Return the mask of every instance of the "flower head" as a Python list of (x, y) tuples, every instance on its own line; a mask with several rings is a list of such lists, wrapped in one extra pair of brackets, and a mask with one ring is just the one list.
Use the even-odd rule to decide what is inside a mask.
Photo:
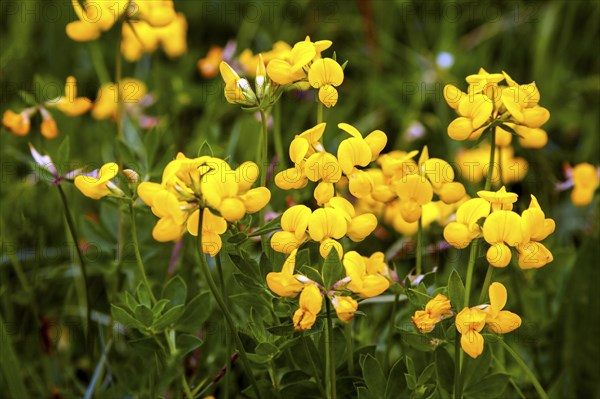
[(110, 180), (112, 179), (118, 174), (119, 168), (116, 163), (111, 162), (104, 165), (98, 170), (96, 170), (88, 174), (77, 176), (74, 181), (75, 186), (86, 196), (93, 199), (99, 199), (106, 196), (117, 193), (120, 191)]

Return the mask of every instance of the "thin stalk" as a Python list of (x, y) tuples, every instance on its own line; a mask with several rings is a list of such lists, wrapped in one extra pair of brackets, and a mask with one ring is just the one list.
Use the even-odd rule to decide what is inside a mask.
[(273, 387), (276, 393), (277, 398), (281, 397), (279, 390), (279, 384), (277, 378), (277, 370), (276, 365), (274, 359), (271, 359), (270, 362), (269, 374), (270, 374)]
[(324, 118), (323, 113), (323, 102), (322, 104), (319, 100), (317, 108), (317, 124), (318, 124), (322, 123)]
[(423, 248), (422, 237), (423, 233), (422, 220), (422, 215), (421, 215), (418, 220), (417, 242), (416, 253), (416, 273), (419, 277), (422, 273), (422, 256)]
[(202, 209), (199, 209), (199, 215), (197, 237), (197, 249), (200, 259), (200, 271), (207, 283), (211, 292), (224, 316), (226, 323), (234, 338), (238, 347), (239, 355), (242, 361), (246, 373), (251, 383), (255, 396), (260, 399), (261, 395), (255, 378), (252, 372), (252, 369), (242, 342), (235, 328), (235, 325), (232, 317), (223, 299), (220, 294), (217, 286), (212, 276), (206, 260), (205, 255), (202, 250), (202, 236), (203, 214)]
[(492, 277), (494, 269), (494, 267), (490, 265), (488, 265), (488, 267), (482, 288), (479, 298), (478, 303), (482, 304), (485, 299)]
[(134, 251), (138, 268), (143, 281), (147, 289), (153, 304), (157, 301), (153, 293), (149, 282), (146, 275), (145, 270), (139, 248), (139, 245), (137, 237), (137, 232), (133, 202), (134, 201), (130, 201), (129, 204), (131, 231), (131, 236), (133, 243), (134, 247)]
[(309, 361), (313, 374), (316, 383), (320, 393), (321, 397), (326, 398), (327, 396), (321, 380), (319, 374), (318, 370), (310, 352), (307, 341), (310, 338), (303, 334), (301, 339), (303, 343), (305, 354)]
[(108, 342), (104, 348), (103, 352), (99, 361), (95, 369), (91, 380), (85, 392), (84, 399), (90, 399), (93, 397), (96, 387), (105, 364), (107, 359), (107, 355), (110, 350), (112, 346), (112, 339), (108, 341)]
[[(346, 350), (347, 356), (348, 371), (350, 376), (354, 376), (354, 369), (353, 346), (353, 336), (352, 323), (350, 322), (345, 325)], [(386, 352), (386, 356), (387, 354), (389, 352)]]
[(503, 184), (503, 178), (502, 163), (502, 159), (503, 147), (499, 146), (501, 147), (498, 147), (498, 162), (497, 160), (498, 166), (498, 170), (499, 176), (498, 174), (499, 182), (499, 186), (501, 187)]
[(106, 66), (103, 61), (102, 52), (98, 41), (92, 41), (87, 43), (89, 48), (93, 65), (101, 85), (106, 84), (110, 82), (110, 77)]
[[(260, 159), (261, 166), (260, 185), (262, 187), (266, 187), (267, 181), (267, 175), (269, 170), (268, 153), (268, 121), (267, 116), (265, 111), (260, 110), (261, 120), (261, 127), (262, 149)], [(262, 227), (264, 224), (264, 215), (265, 211), (264, 208), (259, 211), (259, 227)]]
[(399, 293), (396, 293), (395, 295), (391, 313), (389, 329), (387, 337), (387, 342), (385, 356), (385, 360), (384, 365), (389, 371), (389, 361), (392, 347), (393, 343), (393, 332), (395, 328), (395, 318), (399, 301)]
[(470, 299), (471, 288), (473, 277), (473, 273), (479, 245), (479, 239), (477, 238), (471, 243), (469, 257), (467, 268), (463, 307), (468, 307)]
[(524, 361), (521, 358), (504, 340), (500, 340), (501, 344), (504, 348), (513, 358), (519, 365), (525, 373), (529, 378), (534, 386), (535, 390), (542, 399), (548, 399), (549, 397), (534, 374)]
[(331, 314), (331, 307), (329, 298), (325, 298), (327, 319), (326, 326), (325, 348), (326, 362), (326, 381), (329, 393), (328, 398), (331, 399), (336, 399), (336, 380), (335, 365), (333, 341), (333, 324)]
[[(230, 331), (228, 329), (226, 324), (225, 327), (226, 354), (226, 366), (224, 385), (224, 398), (228, 399), (231, 396), (229, 391), (231, 380), (231, 363), (229, 360), (232, 354)], [(228, 295), (226, 289), (222, 267), (221, 257), (220, 254), (217, 254), (216, 259), (216, 264), (218, 272), (221, 291), (224, 296), (224, 300), (228, 306)]]
[(79, 242), (75, 227), (75, 224), (69, 209), (67, 198), (61, 185), (57, 183), (57, 187), (59, 191), (62, 202), (67, 223), (79, 260), (81, 277), (80, 284), (77, 284), (78, 288), (82, 293), (85, 301), (86, 317), (86, 322), (84, 329), (86, 336), (91, 322), (90, 301), (88, 289), (87, 290), (88, 284), (87, 271), (85, 261), (79, 246)]
[(286, 162), (282, 139), (281, 124), (281, 104), (278, 100), (273, 107), (273, 131), (275, 147), (278, 160), (278, 162), (282, 167), (286, 167)]
[(489, 162), (487, 176), (484, 190), (489, 191), (491, 188), (492, 184), (494, 167), (496, 142), (495, 138), (496, 136), (495, 132), (495, 128), (491, 128), (491, 134), (490, 132), (491, 141), (491, 145)]
[(458, 330), (455, 337), (454, 358), (455, 369), (454, 376), (454, 399), (462, 399), (462, 382), (461, 365), (462, 361), (461, 360), (463, 355), (461, 350), (460, 339)]

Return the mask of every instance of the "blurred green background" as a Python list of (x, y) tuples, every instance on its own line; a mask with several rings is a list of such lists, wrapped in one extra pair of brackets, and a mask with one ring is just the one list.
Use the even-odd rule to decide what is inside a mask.
[[(156, 153), (148, 155), (130, 154), (127, 165), (136, 167), (142, 176), (157, 179), (166, 162), (179, 150), (194, 156), (203, 141), (208, 140), (217, 156), (231, 156), (233, 163), (253, 159), (260, 126), (255, 117), (224, 101), (221, 78), (204, 79), (195, 65), (213, 45), (224, 46), (230, 39), (237, 42), (237, 54), (247, 47), (257, 52), (269, 50), (278, 39), (292, 44), (305, 38), (332, 40), (338, 61), (349, 60), (337, 107), (324, 112), (327, 123), (349, 122), (365, 133), (378, 128), (389, 134), (388, 149), (413, 150), (427, 144), (431, 155), (451, 161), (462, 144), (449, 140), (445, 129), (455, 114), (443, 100), (442, 89), (450, 81), (465, 90), (464, 77), (483, 67), (490, 72), (506, 71), (519, 83), (535, 81), (541, 93), (541, 104), (552, 113), (546, 127), (550, 143), (542, 150), (515, 150), (531, 164), (527, 178), (511, 189), (525, 196), (534, 192), (548, 216), (554, 218), (558, 226), (550, 244), (556, 260), (538, 273), (510, 275), (528, 309), (519, 309), (529, 322), (525, 335), (530, 351), (523, 354), (554, 398), (598, 397), (600, 347), (599, 303), (596, 286), (600, 281), (598, 240), (598, 201), (583, 210), (572, 206), (567, 193), (555, 191), (555, 184), (565, 180), (563, 165), (584, 162), (600, 164), (600, 76), (599, 39), (600, 3), (596, 1), (374, 1), (301, 1), (267, 0), (261, 1), (175, 1), (176, 10), (185, 13), (188, 21), (187, 54), (172, 61), (159, 51), (123, 66), (123, 75), (144, 81), (157, 100), (147, 113), (161, 118), (160, 126), (148, 134), (132, 126), (125, 128), (132, 147), (147, 140), (146, 134), (158, 135)], [(95, 165), (114, 159), (116, 130), (113, 122), (93, 120), (89, 115), (70, 118), (54, 112), (61, 136), (49, 142), (41, 137), (35, 120), (29, 137), (15, 137), (4, 128), (0, 131), (2, 256), (0, 266), (0, 290), (2, 314), (23, 367), (38, 370), (45, 367), (46, 378), (36, 385), (51, 386), (57, 367), (39, 361), (37, 352), (25, 344), (38, 338), (31, 303), (49, 320), (64, 317), (55, 305), (70, 284), (68, 275), (70, 255), (58, 196), (50, 186), (36, 183), (32, 176), (27, 142), (33, 143), (39, 151), (55, 154), (65, 137), (70, 137), (71, 165)], [(58, 96), (67, 76), (77, 77), (79, 93), (94, 100), (100, 83), (99, 68), (114, 77), (119, 33), (114, 29), (92, 43), (75, 43), (65, 35), (65, 25), (75, 18), (69, 1), (3, 1), (0, 6), (0, 111), (25, 109), (21, 90), (42, 101)], [(284, 148), (293, 136), (315, 124), (314, 97), (288, 94), (282, 100)], [(93, 231), (100, 204), (83, 199), (69, 187), (68, 194), (84, 236), (110, 249), (110, 231)], [(21, 263), (34, 292), (25, 292), (11, 265)], [(111, 261), (102, 255), (93, 272), (98, 281)], [(149, 224), (141, 234), (148, 249), (152, 244)], [(154, 248), (165, 260), (171, 249)], [(329, 133), (327, 147), (341, 138)]]

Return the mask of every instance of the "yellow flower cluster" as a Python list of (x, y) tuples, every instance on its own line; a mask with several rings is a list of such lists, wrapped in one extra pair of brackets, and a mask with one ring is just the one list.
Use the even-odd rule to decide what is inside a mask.
[[(291, 46), (281, 41), (274, 44), (273, 50), (255, 55), (250, 50), (246, 50), (240, 54), (239, 63), (247, 76), (255, 76), (256, 94), (252, 89), (245, 78), (241, 78), (235, 70), (223, 60), (220, 69), (225, 85), (225, 96), (228, 102), (240, 104), (247, 106), (260, 106), (263, 97), (269, 97), (273, 93), (279, 93), (278, 88), (294, 87), (298, 89), (305, 90), (311, 87), (318, 89), (319, 100), (328, 108), (336, 105), (338, 98), (337, 87), (344, 81), (343, 67), (335, 60), (331, 58), (321, 58), (321, 52), (329, 48), (333, 44), (328, 39), (314, 42), (307, 36), (305, 40)], [(210, 69), (214, 62), (223, 54), (215, 49), (198, 67)], [(266, 105), (272, 104), (272, 98)]]
[[(503, 186), (498, 192), (483, 191), (478, 192), (479, 198), (470, 199), (461, 205), (456, 212), (456, 220), (448, 224), (444, 230), (444, 237), (448, 243), (456, 248), (465, 248), (476, 238), (482, 236), (492, 246), (488, 249), (486, 257), (489, 263), (496, 267), (505, 267), (510, 263), (512, 256), (511, 246), (517, 250), (519, 266), (523, 269), (540, 268), (553, 260), (552, 253), (540, 242), (549, 236), (555, 229), (555, 222), (551, 219), (546, 217), (535, 196), (531, 195), (530, 207), (520, 214), (512, 211), (513, 205), (517, 200), (517, 194), (507, 192)], [(478, 222), (485, 217), (482, 228)]]
[(321, 311), (323, 298), (327, 295), (333, 305), (339, 319), (346, 323), (352, 320), (358, 307), (358, 301), (351, 296), (355, 294), (362, 298), (370, 298), (379, 295), (389, 288), (388, 267), (384, 260), (384, 254), (378, 251), (369, 257), (364, 257), (354, 251), (347, 252), (343, 257), (342, 262), (347, 276), (330, 287), (325, 287), (303, 275), (294, 273), (297, 249), (293, 249), (286, 260), (280, 272), (272, 272), (268, 274), (266, 280), (269, 288), (276, 294), (283, 297), (295, 298), (300, 293), (299, 308), (294, 314), (293, 319), (295, 328), (299, 330), (306, 330), (312, 327)]
[(251, 162), (245, 162), (233, 171), (227, 162), (218, 158), (207, 156), (189, 159), (181, 153), (165, 167), (161, 183), (142, 182), (137, 191), (140, 197), (152, 210), (159, 219), (152, 232), (154, 238), (160, 242), (179, 240), (186, 230), (197, 237), (200, 212), (202, 212), (202, 250), (214, 257), (220, 250), (222, 245), (221, 236), (227, 229), (227, 222), (236, 222), (246, 215), (254, 213), (266, 206), (270, 199), (270, 192), (266, 187), (251, 188), (259, 174), (257, 165)]
[(50, 108), (53, 107), (69, 116), (77, 116), (86, 113), (92, 106), (91, 100), (85, 97), (77, 97), (77, 84), (76, 80), (73, 76), (69, 76), (66, 81), (64, 95), (29, 108), (17, 113), (11, 110), (4, 111), (2, 120), (2, 124), (12, 133), (19, 136), (23, 136), (29, 133), (31, 125), (31, 118), (39, 111), (42, 117), (42, 122), (40, 126), (41, 134), (47, 139), (52, 139), (58, 136), (59, 132), (56, 122), (46, 107)]
[(436, 324), (445, 319), (452, 316), (454, 314), (451, 310), (451, 304), (449, 299), (445, 296), (441, 294), (438, 294), (425, 305), (425, 310), (417, 310), (411, 319), (416, 328), (422, 333), (428, 333), (434, 330)]
[[(469, 85), (467, 93), (452, 85), (447, 85), (444, 89), (444, 96), (449, 106), (456, 110), (459, 117), (453, 120), (448, 127), (448, 135), (455, 140), (475, 140), (479, 138), (485, 129), (494, 123), (496, 138), (496, 144), (503, 147), (511, 144), (513, 132), (519, 136), (519, 142), (523, 147), (532, 148), (541, 148), (548, 142), (547, 133), (539, 127), (548, 121), (550, 114), (547, 109), (539, 105), (540, 94), (535, 83), (521, 85), (515, 82), (506, 72), (498, 73), (489, 73), (481, 68), (477, 74), (467, 76), (466, 80)], [(504, 80), (507, 85), (500, 85)]]
[(518, 328), (521, 324), (521, 319), (517, 314), (503, 309), (507, 301), (507, 291), (503, 284), (494, 281), (489, 288), (489, 295), (490, 303), (469, 308), (465, 307), (456, 317), (455, 322), (456, 329), (461, 335), (461, 347), (467, 354), (473, 358), (477, 358), (483, 352), (484, 346), (484, 339), (481, 332), (485, 326), (493, 333), (502, 334), (508, 333)]
[(572, 175), (573, 189), (571, 193), (571, 199), (574, 205), (579, 206), (585, 206), (591, 203), (593, 199), (594, 193), (600, 185), (600, 171), (594, 166), (588, 163), (582, 163), (575, 166), (572, 171)]

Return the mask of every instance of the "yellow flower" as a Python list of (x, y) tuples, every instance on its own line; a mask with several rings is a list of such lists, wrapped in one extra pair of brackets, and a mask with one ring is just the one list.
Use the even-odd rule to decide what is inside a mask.
[[(203, 212), (202, 235), (202, 248), (203, 252), (213, 257), (217, 255), (222, 246), (222, 241), (220, 235), (224, 233), (227, 229), (227, 223), (224, 218), (214, 215), (208, 208), (204, 208)], [(187, 223), (187, 229), (190, 234), (197, 237), (198, 231), (199, 214), (200, 210), (195, 210), (189, 217)]]
[(136, 7), (134, 16), (148, 23), (154, 27), (163, 27), (169, 25), (176, 17), (176, 16), (172, 0), (152, 0), (150, 1), (138, 1), (135, 3), (137, 7)]
[(220, 64), (223, 59), (222, 57), (223, 53), (223, 48), (218, 46), (212, 46), (209, 50), (206, 56), (198, 61), (197, 66), (199, 70), (203, 77), (207, 78), (211, 78), (215, 77), (218, 73)]
[[(489, 145), (484, 145), (472, 150), (461, 150), (456, 157), (457, 162), (462, 174), (466, 180), (476, 183), (480, 182), (487, 176), (490, 153), (491, 149)], [(514, 157), (514, 151), (512, 147), (504, 147), (501, 152), (497, 147), (495, 155), (496, 162), (494, 166), (492, 177), (492, 184), (497, 186), (499, 182), (498, 170), (502, 171), (502, 180), (504, 184), (521, 181), (527, 173), (528, 167), (527, 161), (520, 157)]]
[(514, 193), (507, 192), (504, 185), (499, 190), (495, 192), (482, 190), (477, 193), (479, 197), (484, 199), (490, 203), (492, 211), (504, 210), (509, 211), (513, 209), (513, 203), (517, 202), (518, 195)]
[(492, 246), (487, 250), (486, 258), (491, 265), (497, 267), (506, 267), (510, 262), (512, 255), (511, 250), (507, 245), (517, 247), (523, 240), (523, 235), (521, 225), (521, 217), (515, 212), (504, 210), (498, 210), (491, 213), (486, 219), (483, 226), (483, 233), (484, 239)]
[(78, 116), (90, 110), (92, 106), (91, 100), (85, 97), (77, 97), (77, 85), (76, 80), (73, 76), (69, 76), (66, 81), (65, 88), (65, 96), (46, 102), (46, 105), (50, 106), (54, 106), (64, 113), (70, 116)]
[(523, 269), (539, 268), (544, 266), (553, 260), (552, 254), (544, 245), (539, 242), (543, 240), (555, 230), (555, 223), (553, 219), (545, 218), (545, 214), (540, 207), (535, 196), (531, 195), (531, 202), (528, 209), (523, 212), (521, 217), (523, 228), (523, 242), (517, 246), (519, 266)]
[(421, 333), (428, 333), (432, 331), (437, 323), (453, 314), (451, 310), (451, 304), (448, 298), (441, 294), (439, 294), (427, 303), (424, 311), (416, 311), (414, 315), (411, 319), (413, 323)]
[(484, 308), (483, 311), (486, 312), (486, 324), (489, 330), (495, 333), (502, 334), (508, 333), (521, 326), (521, 319), (517, 314), (503, 309), (507, 301), (507, 291), (504, 285), (497, 282), (495, 282), (490, 285), (489, 290), (490, 305)]
[(123, 24), (122, 31), (121, 51), (126, 59), (133, 62), (139, 60), (144, 53), (153, 53), (160, 45), (170, 58), (178, 57), (184, 54), (187, 49), (186, 37), (187, 25), (187, 21), (183, 13), (176, 13), (167, 25), (155, 26), (145, 20), (133, 21), (129, 23)]
[[(114, 83), (106, 83), (99, 88), (97, 96), (91, 112), (93, 118), (101, 120), (111, 118), (115, 121), (117, 117), (118, 101), (117, 85)], [(132, 78), (123, 78), (120, 83), (121, 97), (123, 104), (127, 107), (136, 106), (147, 93), (146, 85), (142, 81)]]
[(110, 180), (118, 174), (119, 168), (117, 164), (112, 162), (104, 165), (98, 170), (86, 175), (77, 176), (74, 181), (75, 186), (86, 196), (93, 199), (99, 199), (106, 196), (120, 191)]
[(326, 205), (326, 209), (330, 208), (335, 210), (341, 214), (346, 223), (347, 230), (345, 234), (354, 242), (358, 242), (364, 239), (374, 231), (377, 225), (377, 218), (372, 213), (364, 213), (357, 216), (353, 205), (343, 197), (338, 196), (330, 199)]
[(319, 99), (325, 106), (329, 108), (336, 105), (338, 98), (338, 93), (335, 87), (340, 86), (344, 79), (344, 75), (342, 67), (334, 60), (330, 58), (323, 58), (315, 61), (310, 67), (308, 74), (308, 80), (311, 86), (319, 89)]
[(283, 231), (274, 233), (271, 239), (271, 246), (275, 251), (284, 253), (285, 254), (290, 254), (308, 239), (307, 231), (312, 212), (307, 206), (301, 205), (295, 205), (286, 210), (283, 214), (281, 220), (281, 226)]
[(461, 347), (467, 354), (473, 358), (477, 358), (483, 352), (484, 346), (484, 338), (480, 333), (485, 325), (487, 314), (478, 308), (468, 308), (466, 307), (456, 316), (455, 323), (457, 330), (461, 335)]
[(572, 178), (574, 187), (571, 193), (571, 199), (574, 205), (579, 206), (584, 206), (588, 205), (592, 202), (595, 190), (600, 186), (600, 176), (597, 168), (588, 163), (582, 163), (577, 165), (573, 169), (573, 176)]
[(305, 286), (300, 295), (299, 303), (300, 307), (294, 314), (293, 319), (294, 325), (296, 330), (308, 330), (314, 325), (317, 316), (320, 312), (322, 308), (322, 303), (323, 299), (320, 291), (316, 284), (310, 283)]
[(404, 220), (410, 223), (417, 221), (421, 216), (422, 211), (421, 207), (431, 201), (433, 197), (433, 189), (427, 178), (418, 174), (413, 174), (402, 177), (396, 184), (396, 192), (400, 200), (400, 211)]
[(374, 253), (369, 257), (363, 257), (366, 263), (367, 273), (371, 275), (376, 275), (389, 276), (390, 274), (388, 265), (385, 261), (385, 257), (384, 253), (378, 251)]
[(40, 112), (43, 119), (40, 127), (41, 133), (46, 139), (52, 139), (58, 136), (59, 132), (58, 133), (58, 128), (55, 121), (50, 113), (44, 108), (40, 106)]
[(66, 26), (66, 34), (73, 40), (83, 42), (97, 39), (103, 31), (107, 31), (115, 24), (128, 8), (130, 1), (126, 0), (104, 1), (98, 1), (86, 0), (84, 8), (80, 5), (78, 0), (72, 0), (72, 4), (75, 12), (79, 20), (71, 22)]
[(287, 258), (284, 263), (281, 272), (271, 272), (267, 274), (266, 279), (267, 284), (270, 290), (280, 296), (294, 298), (301, 292), (304, 286), (297, 278), (298, 275), (294, 275), (295, 263), (296, 259), (297, 249), (294, 249)]
[(2, 120), (2, 124), (12, 133), (19, 136), (24, 136), (28, 134), (30, 130), (30, 117), (29, 112), (24, 111), (20, 113), (16, 113), (12, 110), (8, 110), (4, 112)]
[(254, 105), (258, 102), (255, 94), (250, 86), (248, 81), (244, 78), (242, 78), (235, 72), (231, 66), (224, 61), (220, 62), (220, 69), (221, 75), (225, 83), (224, 93), (227, 101), (232, 104), (250, 105)]
[(454, 182), (455, 175), (452, 166), (447, 162), (439, 158), (429, 158), (428, 149), (425, 145), (421, 154), (418, 165), (420, 174), (426, 177), (431, 185), (434, 193), (445, 203), (450, 204), (460, 201), (466, 195), (466, 191), (463, 185), (458, 182)]
[(485, 126), (489, 121), (492, 115), (493, 107), (493, 102), (486, 96), (482, 94), (465, 94), (460, 97), (456, 111), (460, 116), (452, 121), (448, 127), (448, 135), (453, 139), (461, 141), (467, 139), (477, 130)]
[(350, 322), (353, 318), (356, 311), (358, 307), (358, 304), (356, 300), (349, 296), (342, 296), (334, 295), (331, 301), (338, 317), (341, 321), (346, 323)]
[(187, 218), (187, 214), (181, 210), (181, 205), (176, 196), (167, 190), (153, 186), (146, 186), (151, 183), (141, 183), (138, 189), (140, 196), (147, 205), (151, 206), (151, 210), (159, 219), (152, 231), (153, 238), (160, 242), (176, 241), (181, 238), (185, 230), (185, 223)]
[(350, 277), (350, 281), (347, 286), (348, 289), (357, 294), (362, 298), (368, 298), (380, 295), (382, 293), (389, 288), (389, 280), (385, 277), (379, 274), (372, 274), (368, 272), (366, 259), (368, 258), (363, 257), (355, 251), (349, 251), (344, 256), (342, 261), (348, 277)]
[(340, 258), (344, 254), (340, 243), (334, 240), (340, 240), (347, 232), (347, 224), (344, 215), (341, 211), (331, 208), (321, 208), (314, 211), (310, 217), (308, 223), (308, 231), (311, 239), (321, 243), (320, 248), (320, 255), (326, 259), (332, 249), (336, 249)]
[(306, 79), (306, 73), (304, 69), (311, 61), (320, 56), (321, 51), (325, 50), (331, 46), (332, 42), (327, 40), (322, 40), (313, 43), (307, 35), (306, 40), (296, 43), (288, 52), (285, 45), (280, 45), (278, 49), (273, 48), (277, 58), (272, 59), (268, 62), (266, 71), (269, 77), (276, 83), (280, 85), (284, 85), (299, 81)]
[(460, 205), (456, 213), (456, 221), (449, 223), (444, 229), (443, 234), (446, 241), (454, 247), (460, 249), (465, 248), (470, 244), (472, 240), (480, 236), (481, 230), (477, 223), (480, 219), (488, 216), (490, 212), (490, 203), (481, 198), (474, 198), (467, 201)]

